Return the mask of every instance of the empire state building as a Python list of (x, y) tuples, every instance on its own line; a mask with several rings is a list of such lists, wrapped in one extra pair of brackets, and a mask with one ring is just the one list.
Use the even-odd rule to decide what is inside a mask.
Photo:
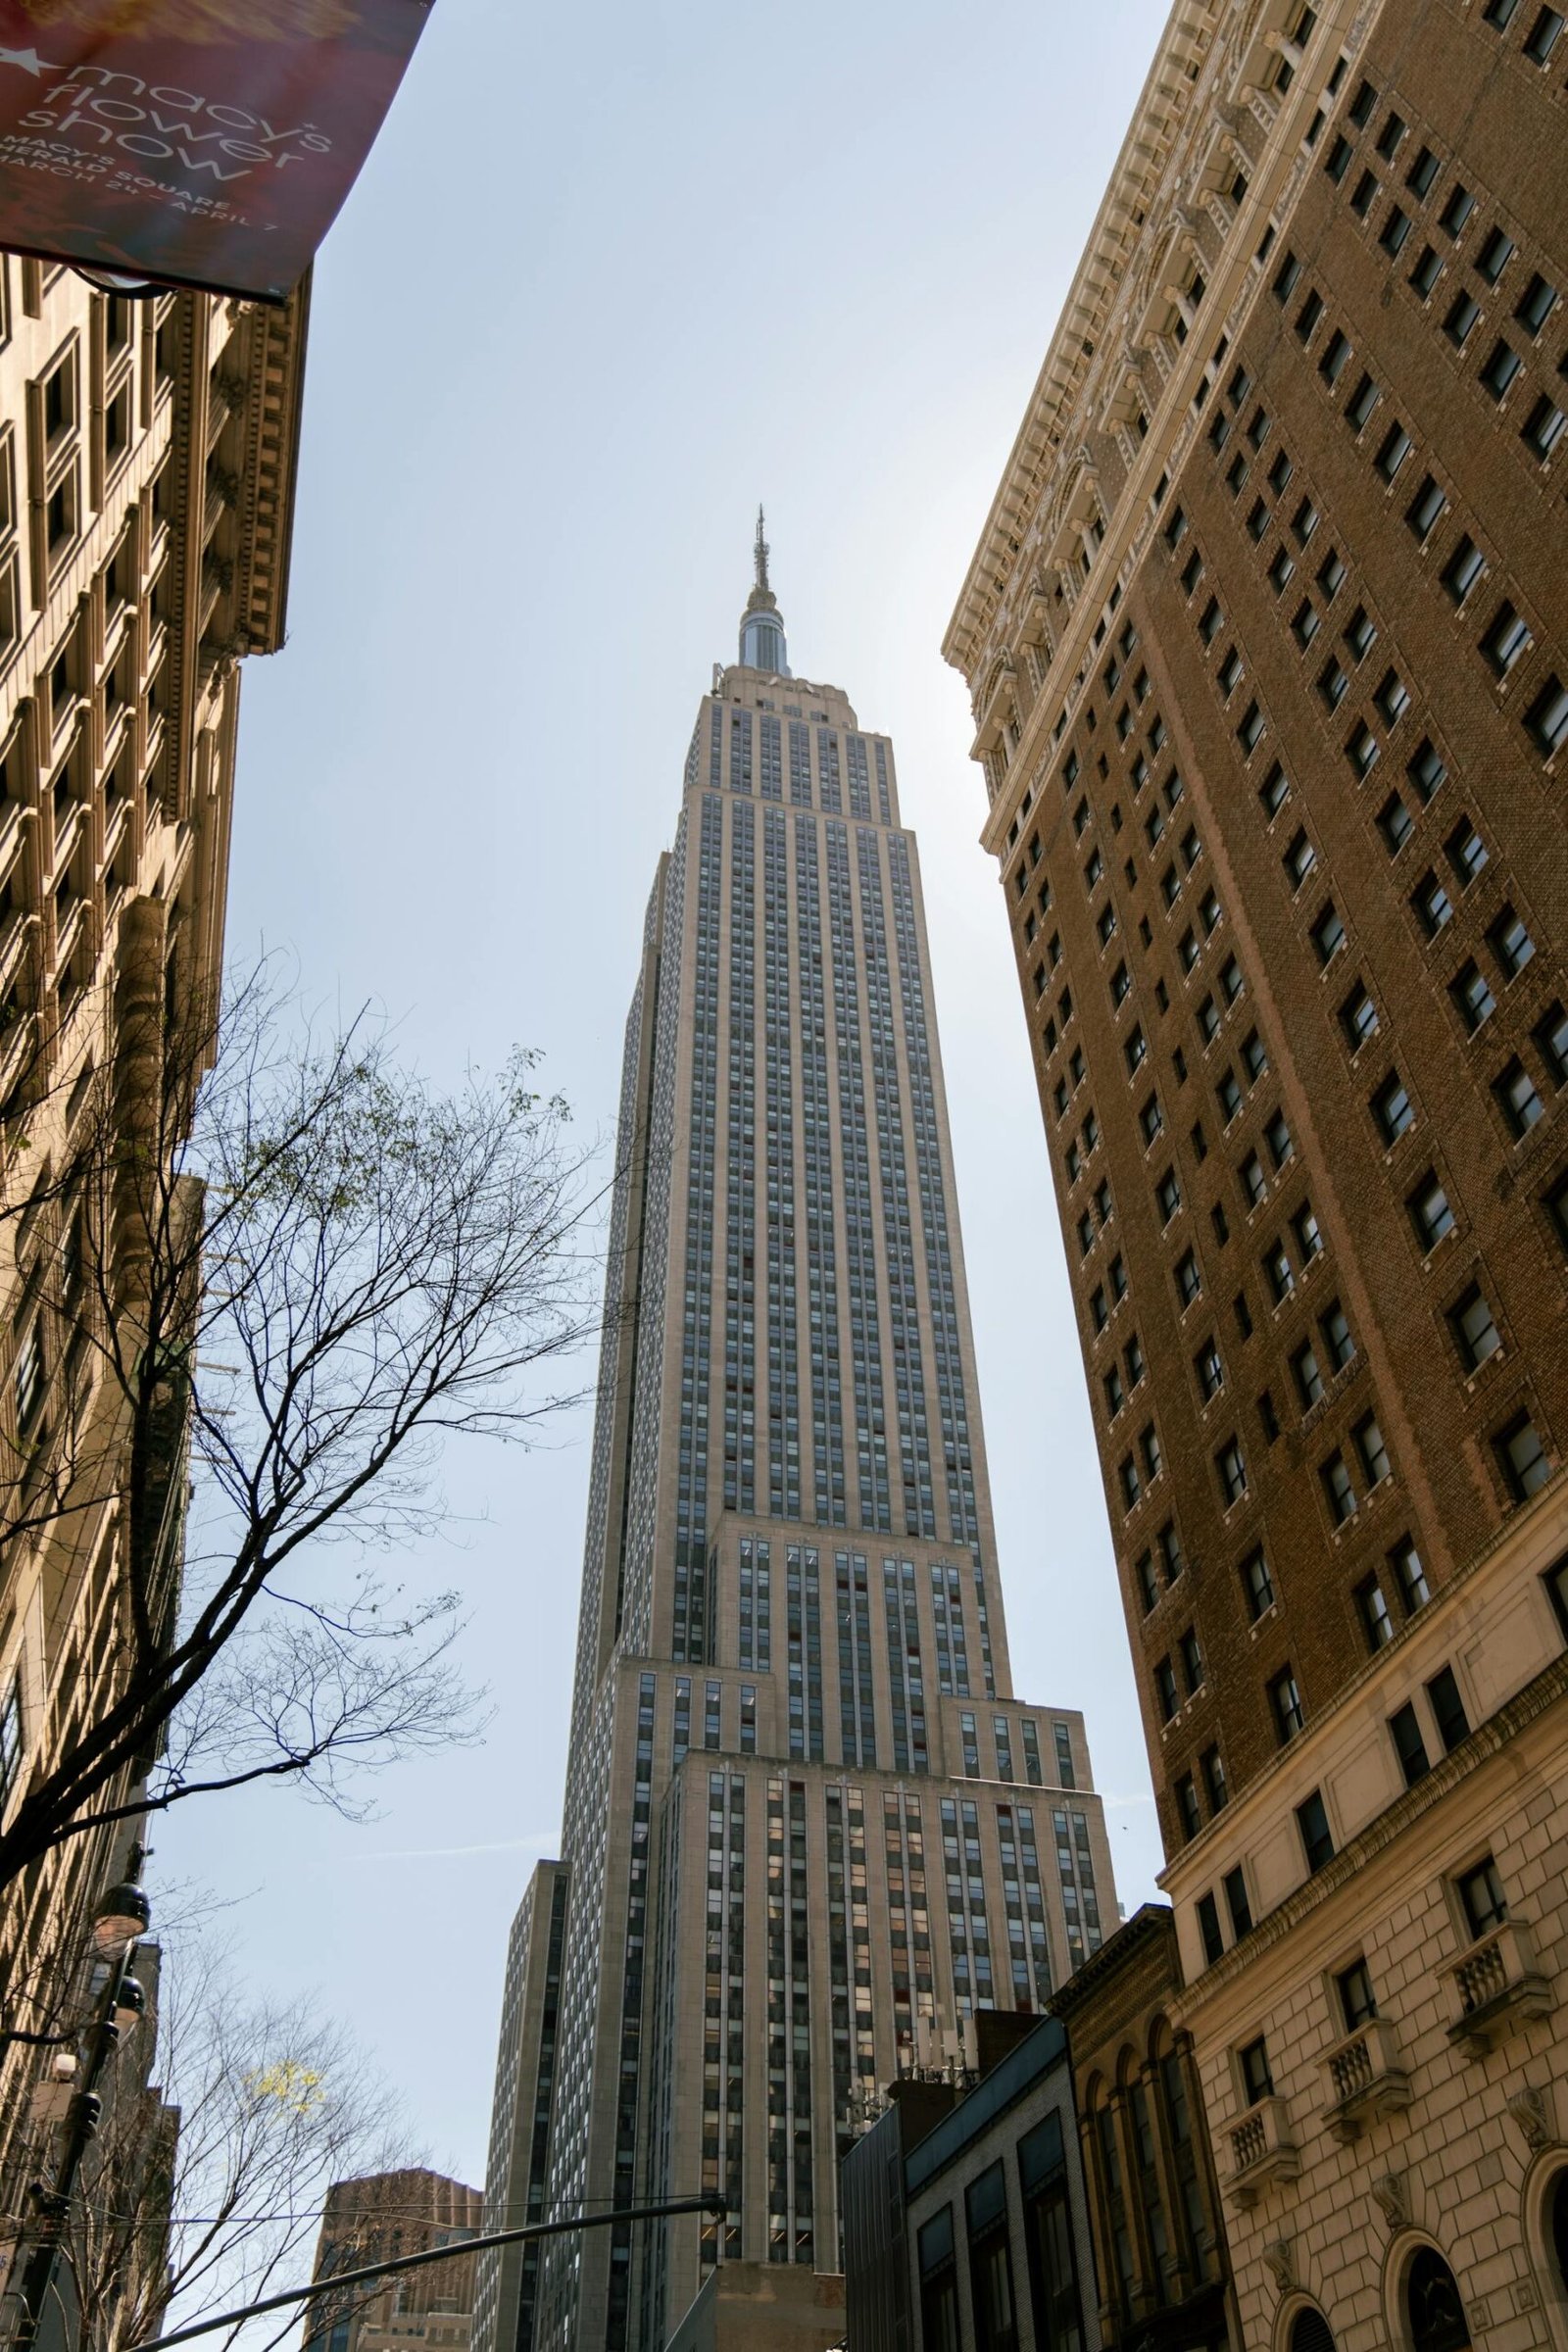
[(491, 2226), (723, 2190), (729, 2221), (627, 2225), (485, 2258), (476, 2295), (475, 2352), (658, 2352), (717, 2258), (840, 2268), (838, 2163), (878, 2088), (977, 2008), (1037, 2008), (1115, 1923), (1110, 1862), (1079, 1713), (1018, 1700), (1009, 1674), (916, 846), (901, 819), (892, 743), (860, 725), (843, 690), (792, 677), (760, 520), (737, 663), (714, 673), (687, 750), (673, 843), (653, 879), (625, 1039), (607, 1315), (591, 1470), (562, 1858), (539, 1866), (514, 1923), (507, 1972), (487, 2193)]

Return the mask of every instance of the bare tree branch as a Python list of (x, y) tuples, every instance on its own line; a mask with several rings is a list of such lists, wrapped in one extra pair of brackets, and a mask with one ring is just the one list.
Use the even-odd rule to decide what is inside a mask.
[[(18, 1257), (56, 1337), (57, 1436), (49, 1448), (0, 1439), (0, 1545), (67, 1541), (72, 1517), (115, 1504), (125, 1596), (112, 1675), (79, 1729), (34, 1777), (0, 1836), (0, 1887), (64, 1840), (114, 1821), (263, 1778), (293, 1779), (347, 1811), (359, 1804), (346, 1775), (481, 1728), (450, 1655), (462, 1619), (455, 1594), (406, 1601), (385, 1586), (373, 1555), (433, 1541), (444, 1524), (437, 1475), (443, 1445), (454, 1434), (526, 1445), (574, 1396), (565, 1369), (595, 1331), (595, 1226), (604, 1194), (588, 1181), (593, 1153), (571, 1142), (567, 1105), (535, 1090), (532, 1054), (441, 1090), (401, 1059), (385, 1025), (366, 1012), (340, 1030), (319, 1030), (266, 963), (232, 987), (226, 1004), (126, 1017), (77, 1114), (66, 1162), (0, 1206), (18, 1225)], [(57, 1238), (29, 1262), (27, 1219)], [(327, 1574), (345, 1544), (359, 1560)]]

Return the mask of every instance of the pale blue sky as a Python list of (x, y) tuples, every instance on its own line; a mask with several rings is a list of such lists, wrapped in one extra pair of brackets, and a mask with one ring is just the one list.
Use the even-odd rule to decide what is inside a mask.
[[(758, 500), (763, 498), (796, 671), (845, 686), (865, 724), (891, 732), (922, 858), (1016, 1688), (1027, 1697), (1084, 1707), (1127, 1908), (1152, 1891), (1157, 1840), (1046, 1152), (996, 874), (975, 842), (984, 809), (963, 685), (940, 661), (939, 642), (1164, 17), (1158, 1), (886, 1), (584, 0), (548, 12), (502, 0), (441, 0), (379, 146), (318, 266), (287, 652), (246, 670), (229, 936), (232, 953), (287, 944), (314, 994), (381, 998), (433, 1071), (534, 1044), (588, 1129), (610, 1124), (646, 890), (673, 824), (692, 715), (715, 659), (732, 659)], [(469, 1656), (502, 1709), (484, 1749), (410, 1763), (381, 1785), (382, 1819), (354, 1828), (279, 1792), (190, 1807), (158, 1830), (156, 1867), (235, 1894), (252, 1972), (280, 1992), (315, 1985), (398, 2079), (434, 2160), (482, 2180), (505, 1934), (534, 1856), (557, 1838), (587, 1468), (585, 1416), (529, 1457), (474, 1447), (449, 1471), (462, 1544), (429, 1566), (470, 1592)]]

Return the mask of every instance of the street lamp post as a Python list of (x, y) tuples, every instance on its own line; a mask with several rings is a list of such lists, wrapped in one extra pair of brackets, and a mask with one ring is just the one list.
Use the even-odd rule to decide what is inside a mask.
[(82, 2161), (97, 2129), (103, 2104), (96, 2088), (121, 2036), (120, 2012), (134, 2024), (142, 2004), (131, 1997), (124, 1974), (138, 1938), (147, 1932), (151, 1916), (148, 1898), (134, 1878), (140, 1852), (132, 1857), (132, 1876), (111, 1887), (101, 1900), (92, 1927), (92, 1947), (109, 1971), (88, 2034), (84, 2067), (69, 2111), (66, 2140), (52, 2184), (34, 2182), (32, 2192), (37, 2218), (32, 2244), (23, 2261), (15, 2292), (19, 2309), (7, 2352), (34, 2352), (44, 2311), (54, 2286), (66, 2228)]

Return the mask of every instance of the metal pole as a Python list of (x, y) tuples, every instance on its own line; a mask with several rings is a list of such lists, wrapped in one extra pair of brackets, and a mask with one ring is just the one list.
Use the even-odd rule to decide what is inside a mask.
[(115, 2013), (120, 1984), (134, 1948), (134, 1939), (101, 1956), (108, 1966), (108, 1977), (95, 2019), (84, 2075), (74, 2095), (66, 2145), (54, 2185), (33, 2190), (39, 2216), (34, 2244), (21, 2270), (16, 2290), (22, 2311), (10, 2339), (9, 2352), (32, 2352), (68, 2225), (72, 2199), (82, 2160), (98, 2126), (97, 2084), (120, 2038)]
[(466, 2254), (601, 2227), (702, 2213), (724, 2222), (728, 2208), (723, 2196), (689, 2197), (642, 2207), (623, 2208), (491, 2233), (317, 2278), (310, 2283), (238, 2307), (130, 2347), (130, 2352), (162, 2352), (199, 2336), (292, 2304), (328, 2299), (340, 2289), (438, 2262), (450, 2262)]

